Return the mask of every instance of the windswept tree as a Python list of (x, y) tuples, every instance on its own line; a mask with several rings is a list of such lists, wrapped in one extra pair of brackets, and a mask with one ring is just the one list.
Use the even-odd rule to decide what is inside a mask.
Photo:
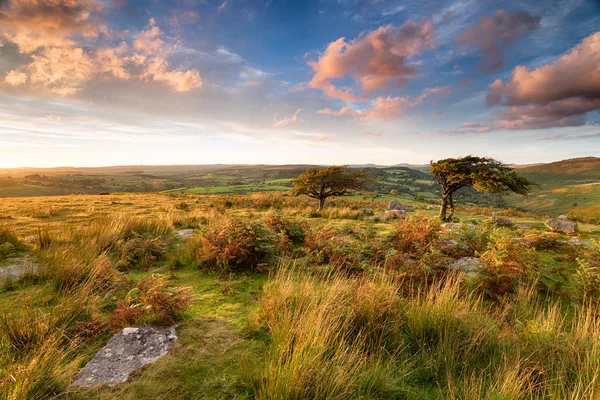
[(449, 158), (440, 160), (436, 162), (431, 162), (431, 172), (434, 177), (434, 181), (442, 186), (442, 204), (440, 210), (440, 220), (452, 220), (455, 211), (453, 195), (456, 191), (464, 187), (471, 187), (480, 192), (500, 194), (505, 194), (512, 192), (523, 195), (527, 195), (534, 183), (525, 178), (518, 175), (512, 168), (497, 160), (490, 158), (470, 156), (459, 158)]
[(310, 168), (302, 174), (295, 178), (292, 182), (294, 186), (293, 191), (296, 194), (304, 194), (319, 201), (319, 205), (318, 210), (322, 210), (324, 206), (326, 199), (333, 196), (341, 196), (364, 188), (366, 184), (373, 180), (363, 169), (354, 170), (344, 166), (332, 166), (323, 168)]

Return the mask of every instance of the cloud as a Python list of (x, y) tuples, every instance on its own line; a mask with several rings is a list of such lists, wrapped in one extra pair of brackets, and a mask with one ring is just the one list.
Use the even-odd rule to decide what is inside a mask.
[(415, 98), (405, 97), (395, 97), (391, 96), (375, 98), (371, 103), (371, 107), (363, 109), (358, 111), (349, 107), (344, 107), (338, 110), (333, 110), (329, 108), (321, 109), (317, 111), (318, 114), (335, 116), (338, 117), (348, 115), (360, 120), (369, 121), (383, 121), (396, 119), (401, 117), (407, 109), (415, 106), (423, 102), (428, 97), (433, 95), (442, 96), (449, 94), (452, 88), (447, 86), (445, 87), (427, 88), (421, 95)]
[(184, 25), (188, 25), (195, 24), (200, 19), (199, 14), (193, 10), (189, 10), (179, 14), (175, 13), (169, 18), (165, 18), (168, 25), (174, 28), (179, 28)]
[(278, 121), (276, 119), (273, 125), (273, 126), (277, 128), (279, 127), (283, 127), (296, 122), (299, 114), (304, 109), (298, 108), (294, 114), (290, 117), (286, 117)]
[[(314, 74), (307, 86), (322, 90), (327, 96), (348, 101), (367, 99), (370, 93), (378, 89), (389, 87), (402, 88), (406, 83), (407, 77), (416, 75), (417, 71), (416, 66), (412, 64), (407, 64), (407, 60), (421, 53), (428, 48), (433, 48), (434, 30), (432, 22), (428, 20), (420, 24), (409, 20), (403, 25), (396, 28), (391, 25), (383, 26), (367, 34), (362, 34), (357, 38), (348, 42), (342, 37), (329, 44), (324, 52), (319, 56), (318, 60), (307, 62), (313, 70)], [(337, 88), (331, 81), (350, 76), (357, 84), (363, 93), (357, 95), (351, 88)]]
[(226, 1), (224, 2), (218, 7), (217, 12), (219, 12), (219, 13), (225, 10), (225, 7), (226, 9), (229, 3)]
[(377, 133), (371, 131), (367, 129), (366, 129), (361, 132), (363, 135), (379, 137), (380, 136), (382, 136), (382, 134), (381, 132), (377, 132)]
[(5, 82), (13, 86), (23, 85), (26, 83), (27, 79), (27, 74), (17, 70), (12, 70), (7, 73), (7, 74), (5, 78)]
[(482, 16), (477, 23), (466, 30), (456, 39), (458, 45), (462, 47), (476, 46), (483, 52), (483, 56), (477, 65), (479, 70), (485, 73), (491, 73), (505, 65), (504, 49), (516, 40), (520, 36), (528, 32), (536, 30), (540, 27), (540, 17), (531, 15), (529, 13), (521, 11), (510, 12), (503, 10), (497, 10), (494, 16)]
[(70, 46), (74, 44), (73, 38), (79, 37), (84, 38), (96, 38), (102, 33), (107, 33), (107, 29), (102, 21), (104, 10), (102, 2), (93, 0), (6, 0), (0, 3), (0, 35), (18, 45), (21, 52), (30, 53), (41, 47), (51, 46), (58, 47)]
[(586, 38), (566, 54), (552, 62), (530, 71), (524, 65), (515, 68), (509, 81), (505, 83), (498, 79), (489, 86), (486, 100), (489, 105), (502, 105), (509, 106), (502, 112), (496, 114), (497, 126), (501, 128), (514, 129), (539, 129), (551, 127), (576, 126), (584, 125), (586, 113), (600, 109), (600, 32), (596, 32)]
[(86, 49), (69, 44), (58, 46), (45, 46), (30, 55), (32, 62), (9, 72), (5, 77), (4, 82), (13, 86), (27, 84), (32, 88), (64, 96), (73, 95), (82, 91), (85, 84), (96, 78), (115, 78), (125, 80), (135, 76), (142, 80), (164, 83), (175, 92), (183, 92), (203, 86), (199, 71), (192, 69), (183, 71), (169, 69), (168, 58), (177, 46), (163, 41), (163, 33), (152, 18), (149, 24), (132, 42), (133, 50), (125, 41), (116, 47), (99, 47), (95, 49)]

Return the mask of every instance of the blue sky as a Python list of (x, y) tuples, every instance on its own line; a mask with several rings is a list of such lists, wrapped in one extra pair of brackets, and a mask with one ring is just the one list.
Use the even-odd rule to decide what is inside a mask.
[(508, 163), (531, 163), (600, 155), (600, 4), (595, 1), (454, 1), (330, 0), (313, 1), (195, 0), (152, 1), (117, 0), (1, 0), (0, 11), (0, 167), (41, 166), (85, 166), (145, 164), (265, 163), (376, 164), (424, 163), (441, 158), (472, 154), (496, 157)]

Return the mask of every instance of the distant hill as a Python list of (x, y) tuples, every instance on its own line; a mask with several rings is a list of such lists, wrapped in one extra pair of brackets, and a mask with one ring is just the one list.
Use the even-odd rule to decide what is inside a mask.
[(575, 218), (586, 220), (600, 221), (600, 158), (592, 157), (570, 159), (551, 163), (519, 167), (516, 171), (521, 175), (537, 183), (539, 185), (529, 197), (511, 196), (509, 199), (512, 206), (551, 215), (568, 214)]

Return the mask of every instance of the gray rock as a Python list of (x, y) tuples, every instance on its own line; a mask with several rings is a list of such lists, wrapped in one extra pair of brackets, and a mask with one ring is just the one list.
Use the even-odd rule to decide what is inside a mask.
[(133, 327), (125, 328), (110, 339), (106, 346), (99, 351), (76, 376), (71, 386), (87, 388), (102, 384), (114, 385), (118, 383), (126, 382), (130, 374), (141, 367), (153, 362), (167, 354), (176, 341), (177, 337), (174, 326), (168, 327)]
[(361, 208), (360, 210), (363, 214), (368, 215), (374, 215), (374, 211), (372, 209), (366, 208)]
[(463, 257), (447, 265), (447, 268), (458, 271), (463, 272), (465, 276), (469, 277), (476, 276), (480, 271), (484, 263), (479, 258), (469, 257)]
[(559, 232), (572, 233), (576, 232), (578, 228), (578, 224), (574, 221), (564, 220), (554, 218), (550, 218), (545, 222), (545, 226), (551, 230), (555, 232)]
[(393, 210), (386, 210), (386, 214), (389, 218), (394, 219), (403, 218), (407, 218), (408, 216), (405, 210), (395, 209)]
[(465, 244), (453, 239), (442, 239), (437, 241), (436, 246), (437, 249), (444, 254), (451, 255), (468, 255), (470, 251), (469, 247)]
[(183, 229), (185, 230), (180, 230), (176, 232), (176, 235), (179, 237), (184, 238), (188, 238), (192, 236), (194, 232), (194, 230), (192, 229)]
[(472, 224), (454, 223), (443, 223), (445, 224), (441, 224), (441, 227), (448, 230), (456, 230), (460, 229), (464, 227), (475, 230), (476, 226)]
[(518, 224), (514, 224), (514, 227), (522, 229), (528, 229), (530, 228), (529, 224), (523, 223), (516, 223)]
[(501, 216), (494, 216), (493, 218), (493, 222), (494, 222), (498, 225), (506, 226), (510, 226), (514, 224), (513, 223), (509, 218)]
[(568, 220), (569, 218), (567, 214), (561, 214), (563, 215), (559, 215), (557, 218), (561, 220)]
[(35, 235), (31, 235), (24, 238), (24, 242), (28, 244), (34, 244), (36, 242), (37, 238)]
[(390, 201), (388, 206), (388, 210), (396, 210), (413, 211), (413, 208), (410, 206), (402, 204), (396, 200), (395, 199)]
[(582, 239), (578, 237), (572, 237), (566, 242), (568, 243), (575, 246), (592, 247), (593, 245), (593, 243), (591, 241)]
[(26, 257), (22, 257), (18, 258), (11, 258), (6, 260), (9, 264), (5, 266), (0, 268), (0, 279), (9, 279), (16, 280), (27, 273), (35, 273), (38, 269), (38, 265)]

